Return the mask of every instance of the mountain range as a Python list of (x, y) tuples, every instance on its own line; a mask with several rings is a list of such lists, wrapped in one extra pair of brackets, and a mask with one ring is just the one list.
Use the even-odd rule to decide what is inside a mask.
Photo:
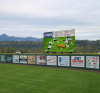
[(38, 39), (40, 38), (30, 37), (21, 37), (9, 36), (5, 34), (1, 34), (3, 35), (0, 35), (0, 41), (42, 41), (43, 39), (42, 38)]

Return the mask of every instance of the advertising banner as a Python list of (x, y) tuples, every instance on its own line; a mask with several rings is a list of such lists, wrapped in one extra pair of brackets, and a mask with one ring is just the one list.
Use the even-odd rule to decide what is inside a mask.
[(71, 36), (75, 36), (75, 30), (74, 29), (72, 30), (67, 30), (57, 31), (53, 32), (53, 37), (64, 37)]
[(55, 56), (47, 56), (47, 65), (52, 65), (56, 66), (57, 64), (57, 57)]
[(1, 55), (1, 62), (6, 62), (6, 55)]
[[(75, 30), (73, 29), (71, 30), (66, 30), (60, 31), (50, 32), (44, 33), (43, 44), (43, 51), (46, 52), (75, 52)], [(53, 33), (53, 37), (52, 35)]]
[(74, 67), (84, 67), (85, 66), (84, 57), (85, 56), (71, 56), (71, 66)]
[(25, 55), (20, 55), (20, 63), (27, 64), (27, 56)]
[(86, 56), (86, 68), (90, 68), (99, 69), (99, 56)]
[(28, 64), (36, 64), (36, 56), (28, 56)]
[(58, 66), (70, 66), (70, 56), (58, 56)]
[(45, 32), (44, 34), (44, 38), (52, 38), (53, 36), (53, 32)]
[(46, 64), (46, 57), (44, 56), (37, 56), (37, 64), (44, 65)]
[(19, 55), (13, 55), (13, 61), (11, 62), (15, 63), (19, 63)]
[(11, 56), (13, 55), (7, 55), (6, 58), (6, 62), (12, 62), (13, 57)]

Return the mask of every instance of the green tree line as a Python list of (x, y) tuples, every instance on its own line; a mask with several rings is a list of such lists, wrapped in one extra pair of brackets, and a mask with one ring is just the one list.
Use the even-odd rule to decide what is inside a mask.
[[(30, 41), (0, 41), (0, 53), (12, 53), (16, 52), (27, 53), (43, 53), (43, 42), (41, 41), (36, 42)], [(93, 41), (85, 40), (76, 40), (75, 43), (76, 44), (75, 47), (75, 52), (78, 53), (99, 53), (100, 51), (100, 40)]]

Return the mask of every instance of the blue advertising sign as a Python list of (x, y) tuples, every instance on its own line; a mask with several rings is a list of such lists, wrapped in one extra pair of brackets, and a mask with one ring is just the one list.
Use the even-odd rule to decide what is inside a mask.
[(11, 58), (8, 58), (7, 61), (8, 61), (12, 60), (12, 56)]
[(11, 56), (13, 55), (7, 55), (6, 58), (7, 63), (8, 62), (12, 62), (13, 57)]
[(53, 36), (53, 32), (46, 32), (42, 35), (44, 35), (44, 38), (52, 38)]

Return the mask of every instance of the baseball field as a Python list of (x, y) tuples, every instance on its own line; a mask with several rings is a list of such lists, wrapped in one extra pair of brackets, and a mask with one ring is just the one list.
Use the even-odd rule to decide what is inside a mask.
[(100, 93), (100, 75), (99, 73), (91, 72), (81, 71), (68, 69), (54, 68), (32, 66), (17, 65), (9, 64), (1, 64), (0, 62), (0, 93)]
[[(61, 45), (66, 46), (66, 43), (64, 43), (64, 40), (66, 40), (66, 37), (57, 37), (57, 41), (52, 41), (55, 39), (53, 38), (44, 38), (43, 43), (43, 51), (46, 52), (75, 52), (75, 36), (71, 36), (72, 41), (72, 45), (70, 41), (69, 43), (69, 47), (58, 47), (58, 45)], [(52, 43), (51, 47), (51, 51), (48, 49), (47, 49), (49, 45), (50, 40), (51, 42), (55, 42), (53, 43)]]

